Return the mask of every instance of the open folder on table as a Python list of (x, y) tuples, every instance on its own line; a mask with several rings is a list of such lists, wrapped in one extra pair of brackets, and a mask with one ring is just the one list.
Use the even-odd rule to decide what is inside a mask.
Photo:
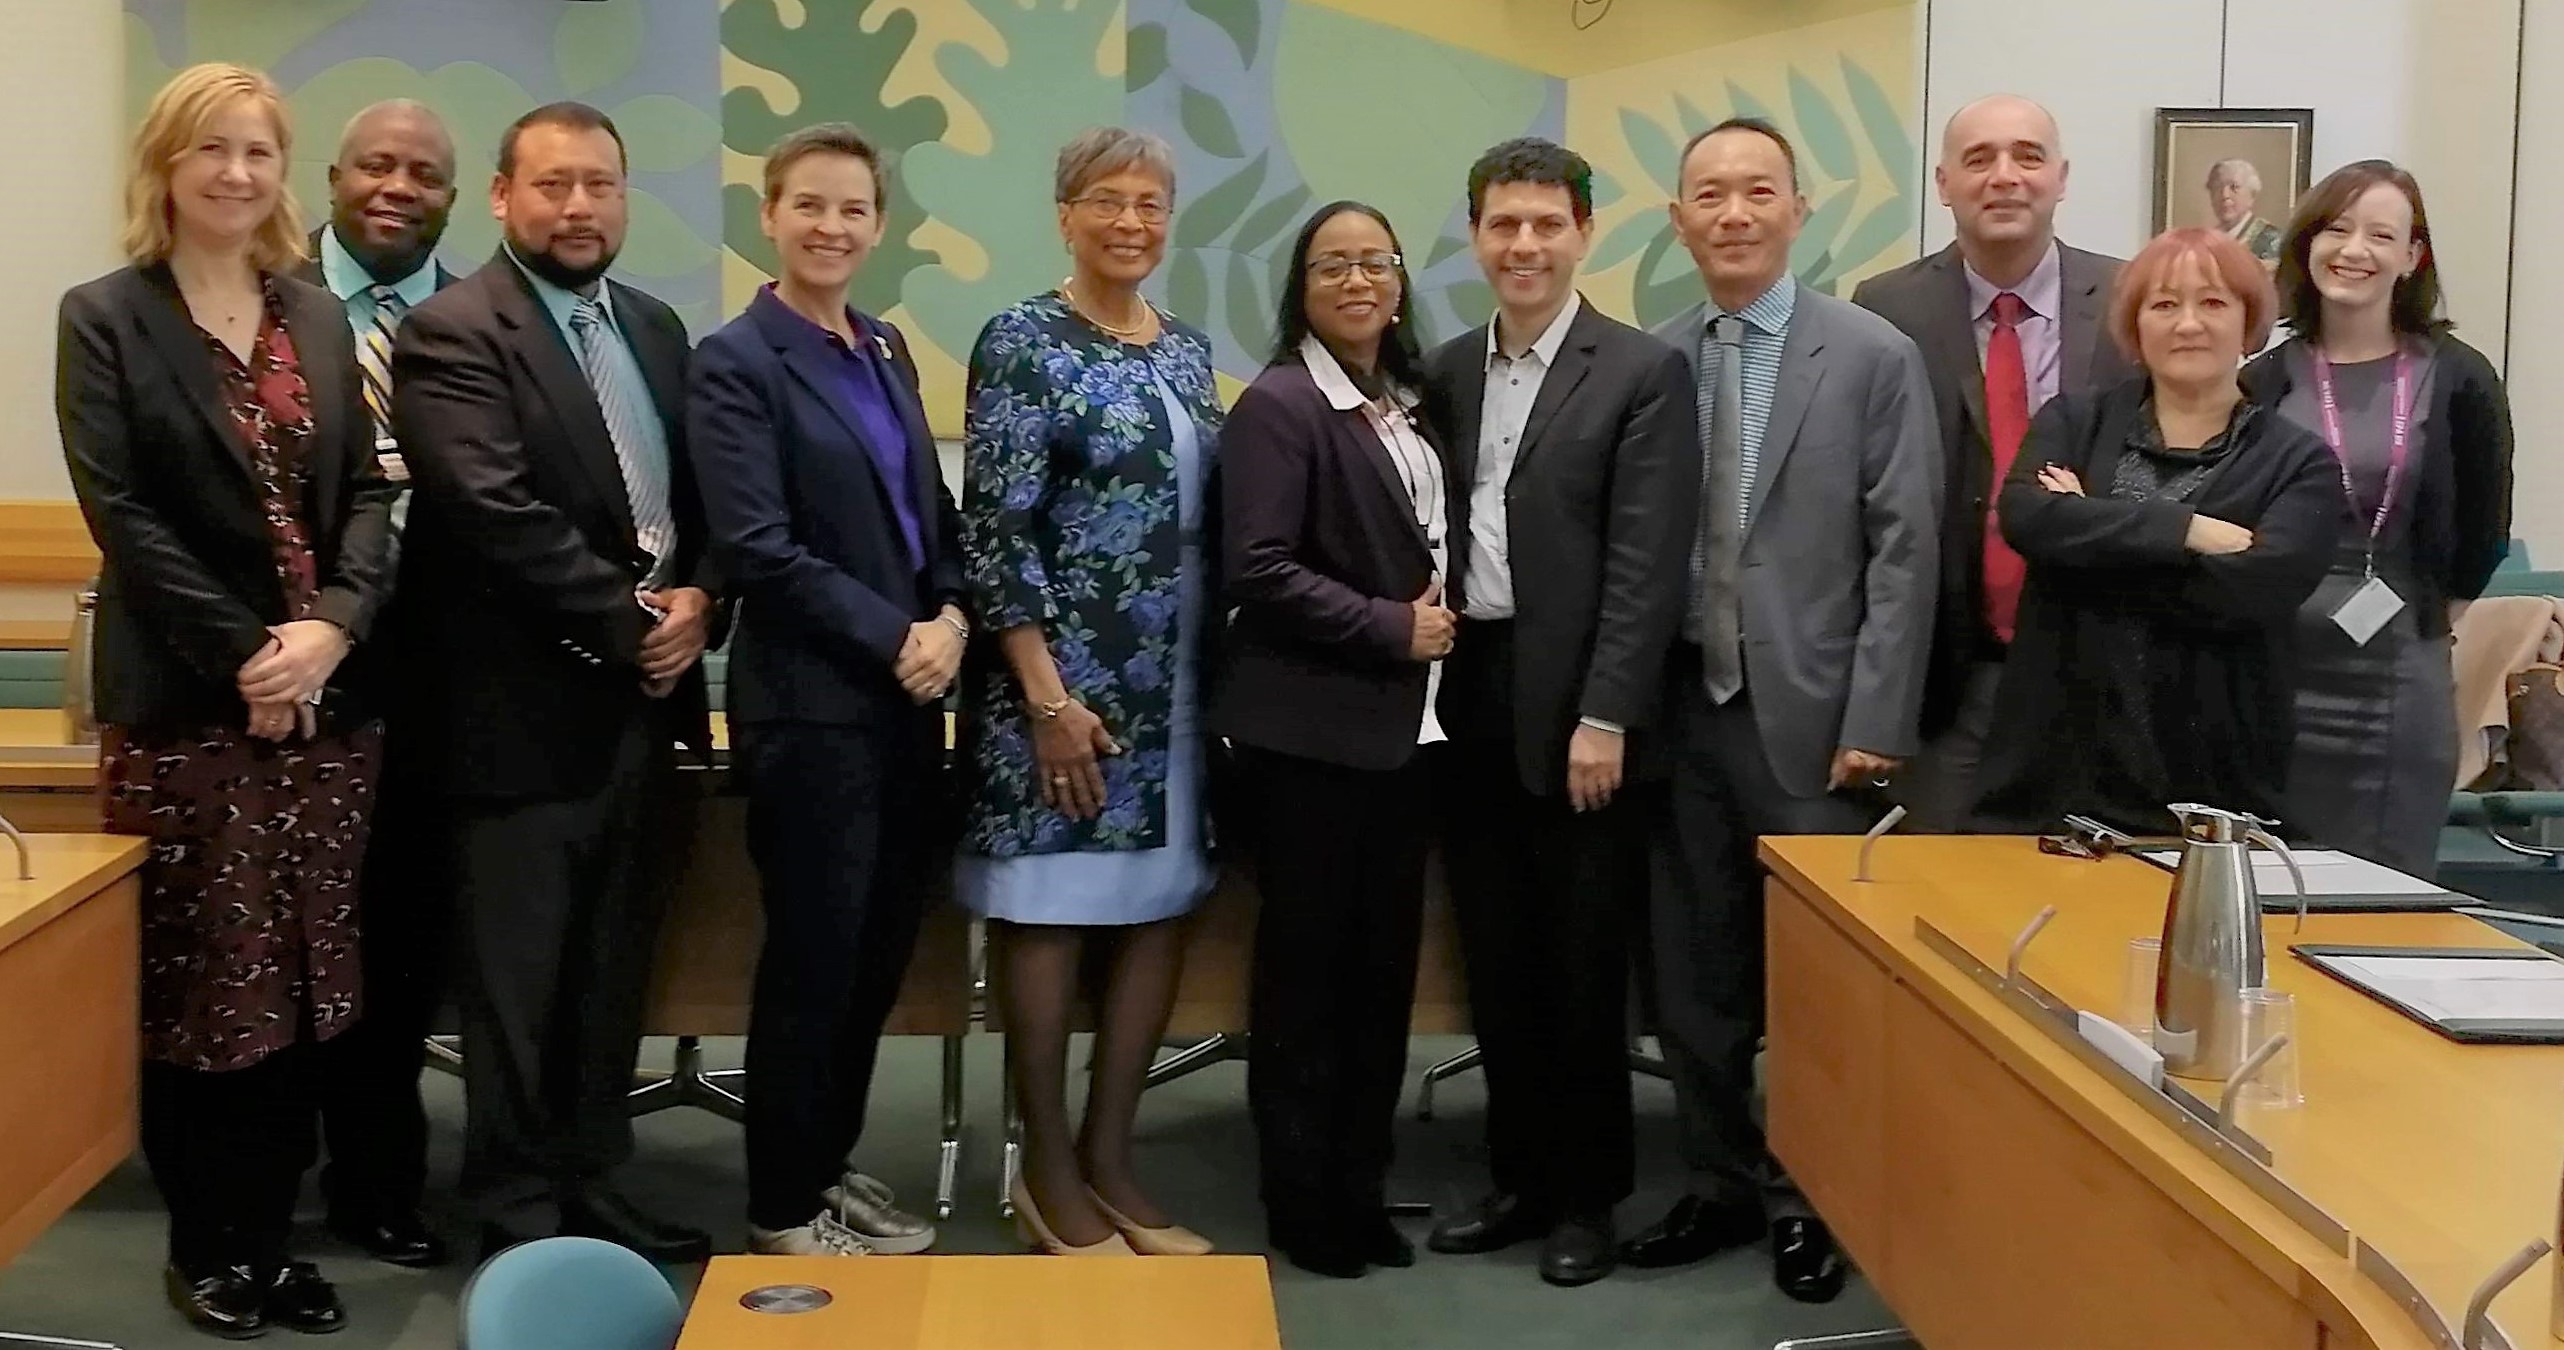
[[(2378, 911), (2438, 911), (2474, 903), (2472, 898), (2391, 868), (2335, 850), (2299, 849), (2294, 854), (2305, 880), (2308, 910), (2315, 912)], [(2252, 856), (2256, 887), (2266, 912), (2292, 912), (2297, 905), (2294, 883), (2285, 862), (2275, 853), (2256, 851)], [(2131, 850), (2138, 858), (2169, 871), (2178, 869), (2180, 849), (2148, 847)]]
[(2301, 960), (2451, 1039), (2466, 1042), (2564, 1044), (2564, 961), (2537, 950), (2432, 948), (2298, 944), (2289, 949)]

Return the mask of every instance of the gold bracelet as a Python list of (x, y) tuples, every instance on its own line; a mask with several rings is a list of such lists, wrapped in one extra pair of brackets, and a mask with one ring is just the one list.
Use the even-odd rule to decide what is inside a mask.
[(1043, 721), (1054, 721), (1075, 701), (1072, 695), (1057, 700), (1031, 703), (1030, 707), (1036, 718)]

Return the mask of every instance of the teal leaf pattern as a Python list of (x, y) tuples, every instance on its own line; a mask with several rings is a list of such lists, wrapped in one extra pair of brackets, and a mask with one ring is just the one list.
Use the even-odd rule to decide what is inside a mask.
[(1906, 129), (1904, 120), (1875, 78), (1847, 56), (1839, 62), (1852, 107), (1879, 161), (1888, 169), (1900, 197), (1913, 199), (1919, 179), (1919, 164), (1915, 142)]
[(1312, 195), (1305, 185), (1294, 187), (1257, 208), (1240, 223), (1231, 242), (1233, 248), (1241, 252), (1255, 252), (1276, 241), (1297, 222), (1303, 209), (1309, 204)]
[(1910, 198), (1900, 195), (1874, 206), (1851, 231), (1834, 251), (1837, 257), (1852, 265), (1866, 262), (1898, 241), (1915, 225), (1914, 208)]
[(676, 172), (694, 164), (719, 147), (722, 127), (709, 113), (682, 99), (666, 94), (650, 94), (631, 99), (611, 109), (609, 113), (624, 138), (632, 168), (645, 172)]
[(1609, 231), (1586, 261), (1584, 270), (1595, 273), (1607, 271), (1634, 257), (1659, 235), (1670, 232), (1670, 222), (1662, 212), (1650, 210), (1637, 213), (1624, 220)]
[(1209, 310), (1210, 285), (1200, 250), (1186, 250), (1175, 254), (1167, 266), (1167, 309), (1180, 317), (1206, 314)]
[(622, 78), (636, 67), (643, 49), (645, 21), (638, 0), (615, 0), (611, 3), (563, 5), (556, 23), (553, 50), (556, 72), (569, 93), (582, 96)]
[(1273, 324), (1274, 302), (1267, 294), (1250, 257), (1242, 253), (1230, 253), (1225, 301), (1229, 330), (1240, 347), (1250, 354), (1269, 354), (1275, 346), (1276, 334)]
[(1679, 167), (1675, 162), (1678, 152), (1677, 143), (1657, 122), (1635, 109), (1624, 107), (1619, 112), (1620, 127), (1633, 157), (1650, 176), (1652, 182), (1670, 198), (1676, 192)]
[(1857, 156), (1849, 131), (1825, 94), (1794, 66), (1788, 72), (1787, 87), (1801, 142), (1829, 178), (1846, 181), (1859, 175)]
[(1188, 8), (1222, 28), (1237, 45), (1243, 65), (1251, 67), (1255, 64), (1260, 43), (1261, 15), (1257, 0), (1187, 0)]
[(1187, 84), (1180, 93), (1180, 119), (1185, 132), (1195, 144), (1222, 158), (1243, 158), (1245, 152), (1234, 123), (1221, 100)]
[(1132, 92), (1145, 89), (1165, 75), (1170, 65), (1167, 33), (1163, 25), (1154, 23), (1132, 25), (1127, 34), (1125, 89)]
[(1733, 79), (1728, 79), (1725, 86), (1734, 116), (1756, 118), (1778, 125), (1781, 121), (1767, 104), (1763, 103)]
[[(1179, 247), (1192, 248), (1204, 247), (1223, 236), (1259, 194), (1266, 175), (1269, 152), (1260, 153), (1241, 170), (1177, 211), (1172, 238)], [(1177, 311), (1189, 318), (1204, 311)]]
[(1830, 251), (1859, 199), (1859, 184), (1845, 185), (1831, 193), (1808, 217), (1792, 249), (1793, 271), (1806, 271), (1806, 262)]

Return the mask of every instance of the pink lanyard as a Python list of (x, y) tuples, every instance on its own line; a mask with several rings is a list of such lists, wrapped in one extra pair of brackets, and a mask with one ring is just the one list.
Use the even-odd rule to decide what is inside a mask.
[[(2373, 579), (2376, 547), (2392, 511), (2398, 488), (2407, 463), (2412, 405), (2410, 353), (2399, 348), (2395, 358), (2393, 403), (2390, 424), (2390, 456), (2386, 482), (2369, 527), (2366, 545), (2366, 574)], [(2339, 467), (2344, 492), (2354, 511), (2357, 507), (2357, 492), (2348, 462), (2330, 362), (2320, 349), (2311, 351), (2325, 437)]]

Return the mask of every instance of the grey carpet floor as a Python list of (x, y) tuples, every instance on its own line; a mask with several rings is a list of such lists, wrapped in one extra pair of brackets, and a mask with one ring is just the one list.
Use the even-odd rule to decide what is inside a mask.
[[(1424, 1257), (1417, 1267), (1345, 1282), (1308, 1276), (1277, 1262), (1272, 1278), (1288, 1350), (1764, 1350), (1783, 1338), (1885, 1326), (1891, 1320), (1863, 1284), (1823, 1308), (1792, 1303), (1770, 1287), (1766, 1257), (1751, 1249), (1687, 1271), (1623, 1273), (1583, 1290), (1554, 1290), (1535, 1277), (1536, 1250), (1529, 1246), (1482, 1258)], [(188, 1331), (161, 1300), (159, 1274), (164, 1230), (155, 1192), (138, 1161), (127, 1164), (0, 1276), (0, 1330), (110, 1342), (127, 1350), (196, 1350), (218, 1343)], [(1161, 1202), (1230, 1251), (1258, 1251), (1263, 1238), (1241, 1064), (1221, 1064), (1152, 1092), (1142, 1111), (1143, 1165)], [(736, 1126), (703, 1112), (680, 1109), (639, 1122), (641, 1156), (632, 1173), (635, 1193), (661, 1212), (708, 1227), (727, 1252), (743, 1241), (741, 1156)], [(353, 1325), (322, 1343), (332, 1350), (452, 1350), (463, 1269), (405, 1272), (364, 1261), (314, 1228), (302, 1247), (345, 1292)], [(938, 1059), (933, 1041), (895, 1040), (885, 1050), (863, 1165), (922, 1207), (934, 1186)], [(1394, 1187), (1404, 1197), (1456, 1208), (1483, 1184), (1482, 1087), (1472, 1074), (1442, 1085), (1434, 1122), (1415, 1121), (1410, 1087)], [(974, 1036), (968, 1058), (969, 1110), (959, 1212), (942, 1226), (944, 1251), (1019, 1251), (997, 1211), (998, 1041)], [(1619, 1215), (1625, 1233), (1654, 1220), (1679, 1186), (1672, 1155), (1670, 1091), (1641, 1078), (1638, 1088), (1642, 1189)], [(459, 1148), (460, 1090), (454, 1079), (431, 1073), (428, 1091), (435, 1131), (434, 1186), (450, 1182)], [(1464, 1041), (1420, 1037), (1411, 1049), (1414, 1073), (1465, 1045)], [(470, 1225), (446, 1207), (434, 1213), (458, 1244), (469, 1242)], [(718, 1065), (736, 1064), (737, 1042), (711, 1042), (707, 1054)], [(298, 1343), (300, 1338), (274, 1331), (266, 1343)], [(1425, 1221), (1406, 1225), (1421, 1247)]]

